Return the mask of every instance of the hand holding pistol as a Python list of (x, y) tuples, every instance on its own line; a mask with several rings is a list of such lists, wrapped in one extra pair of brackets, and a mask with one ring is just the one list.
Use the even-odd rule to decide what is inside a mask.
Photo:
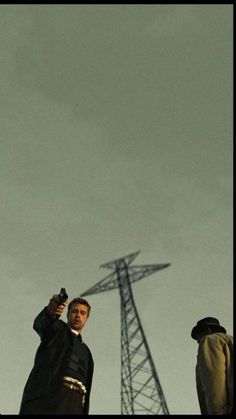
[(48, 313), (52, 316), (55, 316), (60, 317), (67, 303), (68, 296), (66, 292), (65, 288), (61, 288), (60, 293), (57, 295), (53, 295), (53, 296), (50, 300), (48, 305), (47, 308)]

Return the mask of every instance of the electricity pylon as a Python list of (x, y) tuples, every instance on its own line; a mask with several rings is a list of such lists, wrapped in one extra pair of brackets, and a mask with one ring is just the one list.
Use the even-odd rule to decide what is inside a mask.
[(162, 264), (135, 266), (130, 266), (131, 263), (140, 252), (139, 251), (116, 260), (101, 265), (101, 267), (113, 269), (113, 272), (83, 293), (81, 297), (119, 288), (121, 307), (121, 414), (127, 415), (140, 414), (146, 414), (165, 415), (169, 414), (167, 405), (155, 367), (134, 300), (131, 284), (153, 273), (169, 266), (169, 263)]

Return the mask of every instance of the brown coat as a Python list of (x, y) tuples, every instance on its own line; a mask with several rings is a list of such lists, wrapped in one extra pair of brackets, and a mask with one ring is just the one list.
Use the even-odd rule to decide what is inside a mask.
[(233, 401), (233, 337), (223, 333), (214, 333), (203, 336), (200, 340), (198, 351), (196, 370), (196, 380), (197, 390), (201, 413), (204, 415), (219, 415), (228, 414), (232, 411)]

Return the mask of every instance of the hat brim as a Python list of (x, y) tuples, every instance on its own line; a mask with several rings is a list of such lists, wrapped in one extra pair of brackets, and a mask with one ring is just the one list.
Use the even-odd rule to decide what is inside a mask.
[(207, 324), (203, 326), (196, 326), (192, 329), (191, 336), (193, 339), (197, 340), (199, 333), (209, 328), (213, 329), (215, 333), (219, 332), (227, 334), (226, 333), (226, 329), (224, 327), (216, 325), (207, 325)]

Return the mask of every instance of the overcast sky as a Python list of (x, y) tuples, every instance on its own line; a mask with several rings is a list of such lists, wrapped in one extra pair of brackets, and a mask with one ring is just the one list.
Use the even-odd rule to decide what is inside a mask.
[[(1, 234), (0, 251), (1, 317), (0, 414), (18, 413), (23, 389), (32, 366), (39, 338), (32, 328), (34, 318), (60, 288), (65, 287), (71, 299), (87, 290), (108, 274), (100, 265), (114, 259), (142, 250), (132, 265), (171, 263), (170, 267), (132, 284), (134, 297), (170, 413), (175, 414), (199, 414), (195, 385), (195, 369), (197, 345), (190, 337), (191, 330), (198, 320), (206, 316), (216, 316), (231, 335), (233, 330), (232, 238), (232, 31), (233, 5), (8, 5), (0, 5), (0, 216)], [(93, 309), (83, 335), (93, 354), (95, 365), (90, 414), (120, 414), (120, 306), (118, 290), (87, 297)]]

